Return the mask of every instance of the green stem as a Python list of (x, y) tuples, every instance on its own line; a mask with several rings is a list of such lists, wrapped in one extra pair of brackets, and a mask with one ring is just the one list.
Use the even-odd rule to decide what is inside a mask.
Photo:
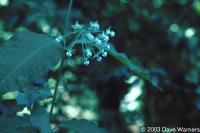
[[(63, 66), (65, 55), (64, 51), (66, 50), (64, 49), (63, 50), (61, 62), (60, 68), (58, 73), (58, 77), (55, 88), (55, 91), (53, 95), (53, 99), (52, 104), (50, 110), (50, 114), (49, 116), (51, 121), (52, 118), (53, 110), (56, 103), (57, 94), (58, 92), (58, 88), (60, 81), (62, 73)], [(69, 20), (72, 6), (73, 0), (70, 0), (69, 6), (68, 7), (66, 19), (65, 26), (65, 33), (67, 33), (67, 30), (66, 30), (68, 27)], [(66, 43), (66, 42), (63, 43), (65, 43), (63, 49), (64, 47), (65, 49)]]
[(65, 27), (64, 31), (65, 35), (68, 31), (68, 26), (69, 28), (68, 24), (69, 26), (69, 20), (72, 8), (73, 0), (70, 0), (67, 12), (67, 15), (65, 21), (65, 25), (64, 29)]
[(51, 120), (53, 112), (53, 111), (56, 101), (58, 91), (58, 87), (60, 82), (62, 72), (65, 55), (63, 51), (63, 56), (62, 56), (60, 68), (58, 73), (58, 77), (55, 88), (55, 93), (54, 91), (52, 103), (50, 110), (50, 115), (49, 116)]

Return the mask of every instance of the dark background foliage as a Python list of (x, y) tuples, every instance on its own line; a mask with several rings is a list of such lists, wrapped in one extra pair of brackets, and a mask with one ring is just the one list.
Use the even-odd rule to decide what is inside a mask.
[[(116, 36), (111, 40), (118, 51), (126, 53), (131, 61), (141, 65), (142, 68), (150, 74), (151, 80), (162, 88), (162, 91), (154, 87), (149, 83), (141, 79), (144, 84), (140, 87), (142, 91), (141, 95), (136, 99), (139, 104), (139, 109), (131, 110), (121, 111), (121, 105), (124, 98), (130, 91), (135, 82), (128, 84), (126, 81), (135, 75), (134, 73), (110, 56), (101, 63), (93, 63), (88, 67), (81, 65), (79, 56), (73, 58), (66, 61), (60, 88), (59, 100), (56, 107), (54, 122), (55, 124), (64, 119), (75, 118), (83, 118), (98, 121), (101, 127), (105, 127), (109, 132), (115, 133), (138, 132), (140, 126), (144, 125), (148, 126), (175, 127), (179, 126), (188, 127), (199, 127), (200, 119), (200, 87), (199, 82), (200, 76), (200, 55), (199, 42), (200, 0), (175, 0), (173, 1), (165, 0), (85, 0), (74, 0), (70, 21), (73, 23), (77, 20), (81, 23), (87, 23), (93, 20), (98, 20), (102, 27), (111, 27), (116, 32)], [(26, 28), (36, 32), (49, 34), (53, 36), (59, 35), (63, 30), (67, 5), (68, 1), (63, 0), (0, 0), (0, 43), (6, 40), (15, 32)], [(56, 72), (52, 71), (46, 75), (47, 84), (51, 87), (55, 85)], [(1, 4), (6, 1), (8, 4)], [(49, 107), (47, 102), (46, 106)]]

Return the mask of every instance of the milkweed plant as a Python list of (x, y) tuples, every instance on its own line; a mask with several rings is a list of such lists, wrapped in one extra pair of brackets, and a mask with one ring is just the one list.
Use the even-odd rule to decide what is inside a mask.
[[(5, 133), (15, 132), (17, 129), (26, 128), (18, 131), (17, 132), (24, 133), (24, 131), (29, 132), (34, 132), (36, 127), (41, 133), (48, 133), (57, 132), (58, 128), (71, 128), (81, 133), (90, 132), (90, 127), (96, 133), (104, 133), (105, 131), (89, 121), (81, 120), (73, 120), (62, 123), (54, 129), (49, 125), (53, 114), (53, 110), (56, 104), (57, 95), (60, 81), (62, 75), (63, 61), (76, 55), (80, 54), (82, 58), (82, 63), (87, 66), (88, 66), (93, 59), (100, 63), (111, 51), (110, 38), (115, 36), (115, 33), (110, 26), (106, 29), (102, 29), (98, 22), (99, 21), (90, 21), (89, 24), (84, 25), (77, 21), (67, 28), (71, 28), (70, 32), (58, 36), (54, 38), (47, 35), (27, 31), (16, 33), (0, 47), (0, 64), (1, 68), (0, 77), (0, 97), (9, 92), (17, 91), (18, 93), (16, 97), (16, 108), (14, 117), (9, 117), (4, 108), (5, 115), (0, 116), (0, 132)], [(37, 79), (41, 78), (58, 63), (60, 59), (61, 61), (60, 67), (57, 71), (57, 81), (54, 89), (54, 93), (52, 94), (49, 88), (44, 84), (45, 82)], [(52, 100), (49, 115), (43, 106), (38, 102), (52, 97)], [(20, 117), (16, 114), (26, 107), (30, 112), (27, 117)], [(68, 23), (73, 0), (70, 0), (70, 2), (67, 13), (66, 23)], [(128, 60), (125, 56), (114, 51), (117, 58)], [(0, 102), (0, 114), (4, 105)], [(80, 127), (84, 127), (84, 131), (80, 130)]]
[[(132, 63), (124, 53), (120, 53), (111, 45), (110, 38), (114, 37), (116, 33), (112, 30), (111, 26), (104, 30), (99, 24), (98, 21), (90, 21), (87, 25), (82, 24), (77, 21), (69, 27), (69, 21), (73, 0), (69, 0), (69, 5), (67, 9), (66, 19), (64, 31), (64, 34), (55, 37), (51, 37), (47, 35), (31, 32), (27, 30), (15, 33), (11, 38), (7, 40), (4, 44), (0, 45), (0, 67), (1, 65), (0, 77), (0, 133), (35, 133), (39, 131), (42, 133), (52, 133), (59, 132), (59, 128), (72, 129), (80, 133), (105, 133), (106, 131), (93, 123), (86, 120), (68, 120), (55, 125), (54, 129), (49, 122), (52, 120), (53, 112), (57, 100), (59, 85), (61, 80), (63, 67), (65, 67), (63, 61), (77, 55), (81, 55), (82, 63), (87, 66), (94, 60), (100, 62), (107, 57), (108, 53), (131, 70), (139, 77), (151, 83), (158, 88), (157, 84), (154, 85), (149, 73), (144, 71), (144, 69), (135, 63)], [(54, 92), (52, 93), (49, 86), (45, 84), (46, 82), (40, 79), (44, 77), (48, 72), (59, 64), (59, 66), (55, 73), (56, 82), (53, 88)], [(17, 92), (14, 99), (15, 103), (12, 112), (10, 107), (6, 107), (3, 103), (3, 98), (6, 93), (14, 93)], [(47, 109), (42, 106), (40, 101), (49, 99), (50, 109), (49, 113), (47, 113)], [(27, 108), (30, 114), (23, 116), (16, 115), (24, 109)], [(66, 33), (66, 29), (71, 32)], [(12, 115), (9, 115), (11, 111)]]

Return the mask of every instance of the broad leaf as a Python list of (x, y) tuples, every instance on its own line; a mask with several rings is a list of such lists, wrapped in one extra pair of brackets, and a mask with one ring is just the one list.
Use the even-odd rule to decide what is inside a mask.
[(49, 122), (49, 118), (44, 108), (39, 106), (40, 105), (35, 105), (37, 106), (34, 106), (33, 110), (32, 110), (30, 118), (32, 125), (36, 127), (40, 130), (41, 133), (51, 133), (50, 123)]
[(0, 116), (0, 133), (24, 133), (23, 130), (24, 132), (24, 128), (28, 128), (26, 130), (30, 129), (31, 128), (31, 124), (30, 121), (22, 117), (18, 117), (14, 116), (16, 117), (11, 116), (13, 117), (4, 116)]
[(60, 58), (60, 51), (53, 39), (45, 35), (35, 33), (27, 31), (23, 32), (17, 33), (10, 39), (4, 44), (0, 46), (0, 67), (1, 65), (0, 74), (0, 95), (6, 92), (11, 91), (17, 90), (21, 89), (26, 88), (31, 84), (37, 79), (43, 76), (49, 70), (58, 63), (58, 62)]
[(82, 120), (71, 119), (73, 120), (69, 120), (60, 124), (59, 126), (58, 124), (58, 128), (63, 128), (72, 129), (78, 133), (106, 133), (106, 131), (104, 129), (100, 128), (95, 124), (92, 122), (86, 120), (80, 119)]

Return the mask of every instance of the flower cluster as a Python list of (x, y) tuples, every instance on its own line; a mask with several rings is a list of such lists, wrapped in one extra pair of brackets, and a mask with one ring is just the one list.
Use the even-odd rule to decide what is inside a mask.
[[(115, 36), (115, 32), (110, 29), (112, 28), (109, 28), (104, 31), (103, 32), (100, 28), (100, 26), (97, 21), (93, 22), (90, 22), (89, 25), (83, 25), (76, 21), (74, 25), (72, 25), (73, 32), (71, 32), (74, 37), (75, 38), (71, 40), (73, 41), (66, 47), (66, 55), (67, 57), (71, 57), (74, 54), (75, 50), (75, 46), (79, 45), (80, 46), (81, 46), (83, 57), (83, 64), (85, 65), (89, 65), (90, 61), (90, 59), (95, 58), (99, 63), (102, 59), (102, 58), (107, 56), (107, 53), (110, 48), (110, 46), (108, 42), (110, 37), (114, 37)], [(57, 37), (56, 40), (57, 43), (60, 43), (61, 41), (65, 36), (63, 37)]]

